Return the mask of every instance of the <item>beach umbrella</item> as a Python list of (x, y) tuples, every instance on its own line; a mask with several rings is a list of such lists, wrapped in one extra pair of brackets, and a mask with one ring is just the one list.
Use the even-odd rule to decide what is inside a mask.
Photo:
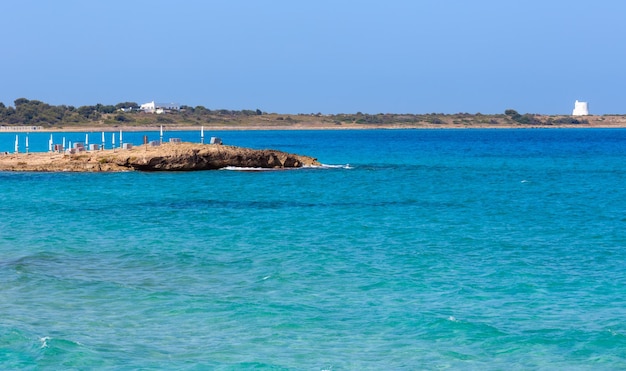
[(102, 135), (102, 148), (104, 151), (105, 145), (105, 134), (103, 130)]
[(51, 133), (49, 141), (49, 152), (52, 152), (53, 146), (53, 136)]
[(202, 125), (201, 128), (201, 143), (204, 144), (204, 129)]
[(162, 144), (163, 140), (163, 127), (161, 124), (160, 129), (160, 141)]
[(67, 138), (63, 137), (62, 146), (62, 150), (65, 150), (66, 146), (66, 139)]
[(26, 153), (28, 153), (29, 147), (29, 137), (27, 133), (25, 145)]
[(121, 147), (123, 143), (122, 134), (122, 130), (120, 130), (119, 141)]
[(115, 133), (112, 133), (112, 147), (114, 150), (115, 146)]
[(19, 147), (19, 142), (18, 135), (16, 135), (15, 144), (15, 153), (18, 153)]
[(86, 134), (85, 139), (85, 147), (88, 147), (89, 143), (88, 134)]

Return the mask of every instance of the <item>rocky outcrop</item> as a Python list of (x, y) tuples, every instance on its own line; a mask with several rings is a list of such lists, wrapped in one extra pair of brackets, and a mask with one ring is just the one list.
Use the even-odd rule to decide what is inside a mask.
[(218, 145), (208, 145), (188, 143), (165, 143), (159, 146), (139, 146), (128, 150), (123, 149), (87, 152), (80, 152), (76, 154), (60, 154), (40, 153), (0, 155), (0, 171), (30, 171), (51, 172), (60, 171), (83, 172), (147, 171), (187, 171), (221, 169), (227, 167), (258, 168), (268, 168), (279, 169), (321, 165), (314, 158), (273, 150), (256, 150), (247, 148)]

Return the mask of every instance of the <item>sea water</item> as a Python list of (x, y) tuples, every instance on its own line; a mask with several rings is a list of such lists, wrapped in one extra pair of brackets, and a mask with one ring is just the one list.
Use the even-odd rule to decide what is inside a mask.
[[(226, 131), (206, 134), (221, 137), (226, 144), (276, 149), (314, 156), (329, 167), (283, 171), (213, 171), (182, 173), (0, 173), (0, 369), (268, 369), (281, 370), (408, 369), (547, 369), (612, 370), (626, 367), (626, 130), (531, 129), (527, 130), (347, 130), (325, 131)], [(30, 133), (30, 150), (46, 151), (50, 134)], [(85, 133), (54, 133), (54, 142), (83, 141)], [(137, 133), (124, 133), (124, 142), (142, 143), (143, 134), (159, 140), (159, 132)], [(166, 136), (200, 142), (200, 132), (165, 132)], [(1, 134), (0, 151), (14, 151), (15, 134)], [(100, 133), (90, 133), (89, 142), (100, 143)], [(23, 152), (26, 133), (17, 137)]]

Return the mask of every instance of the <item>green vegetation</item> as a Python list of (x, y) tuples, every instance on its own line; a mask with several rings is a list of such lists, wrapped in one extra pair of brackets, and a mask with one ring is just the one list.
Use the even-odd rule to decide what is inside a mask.
[(572, 125), (589, 124), (588, 120), (582, 119), (577, 119), (569, 116), (565, 117), (561, 117), (555, 118), (549, 117), (543, 121), (536, 115), (527, 114), (521, 115), (516, 111), (512, 109), (506, 109), (505, 113), (511, 120), (523, 125)]
[(78, 107), (62, 105), (58, 106), (53, 106), (37, 100), (29, 100), (25, 98), (20, 98), (14, 101), (15, 107), (7, 107), (0, 101), (0, 123), (11, 125), (38, 125), (50, 127), (61, 125), (88, 124), (99, 121), (106, 114), (111, 114), (124, 107), (133, 107), (138, 108), (137, 104), (132, 102), (122, 103), (116, 106), (98, 104), (94, 106), (84, 106)]
[(562, 117), (558, 118), (554, 118), (556, 119), (549, 118), (546, 124), (551, 125), (585, 125), (589, 123), (588, 120), (583, 119), (581, 120), (571, 117)]
[(14, 100), (14, 106), (6, 106), (0, 102), (0, 126), (42, 126), (46, 128), (59, 128), (75, 126), (94, 126), (113, 127), (122, 125), (127, 126), (152, 126), (156, 125), (187, 126), (209, 125), (231, 127), (268, 126), (266, 127), (296, 125), (313, 127), (318, 126), (354, 126), (427, 127), (450, 126), (455, 127), (488, 126), (492, 127), (505, 126), (525, 126), (578, 125), (589, 124), (588, 120), (564, 116), (546, 116), (530, 114), (521, 114), (513, 109), (508, 109), (502, 114), (491, 115), (462, 113), (450, 114), (437, 113), (423, 114), (393, 114), (387, 113), (369, 114), (365, 113), (324, 115), (320, 113), (289, 115), (282, 115), (263, 112), (259, 109), (229, 110), (224, 109), (212, 110), (203, 106), (181, 106), (179, 111), (169, 111), (162, 114), (153, 114), (140, 111), (137, 102), (122, 102), (115, 105), (98, 105), (76, 107), (63, 105), (55, 106), (36, 100), (29, 100), (24, 97)]
[(544, 123), (543, 122), (533, 115), (529, 114), (520, 115), (522, 114), (520, 114), (516, 111), (512, 109), (508, 109), (506, 110), (505, 111), (505, 115), (509, 116), (510, 119), (518, 123), (525, 125), (541, 125)]

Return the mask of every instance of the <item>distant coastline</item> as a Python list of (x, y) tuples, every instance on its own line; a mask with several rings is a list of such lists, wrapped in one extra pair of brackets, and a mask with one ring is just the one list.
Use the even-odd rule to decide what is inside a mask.
[(598, 129), (607, 128), (626, 128), (626, 116), (588, 116), (586, 124), (550, 124), (546, 125), (536, 124), (529, 125), (517, 124), (488, 124), (469, 121), (461, 124), (455, 123), (432, 124), (426, 123), (367, 124), (359, 124), (353, 123), (349, 124), (333, 125), (321, 122), (311, 121), (286, 125), (273, 124), (268, 126), (254, 123), (235, 125), (216, 124), (198, 125), (189, 125), (172, 123), (166, 124), (129, 125), (109, 124), (83, 124), (53, 127), (38, 126), (34, 128), (30, 126), (0, 126), (0, 133), (37, 132), (93, 132), (122, 130), (126, 132), (149, 131), (159, 131), (161, 127), (169, 131), (200, 131), (202, 127), (206, 131), (251, 131), (274, 130), (278, 131), (285, 130), (366, 130), (387, 129), (391, 130), (404, 129), (440, 129), (444, 130), (469, 129), (532, 129), (545, 128), (576, 129), (593, 128)]
[(44, 131), (48, 132), (65, 131), (108, 131), (112, 130), (139, 131), (159, 130), (161, 126), (169, 130), (199, 130), (203, 127), (208, 130), (328, 130), (355, 129), (448, 129), (473, 128), (626, 128), (626, 115), (586, 115), (582, 116), (562, 115), (523, 114), (509, 108), (501, 114), (461, 113), (450, 114), (438, 113), (416, 114), (383, 113), (373, 114), (359, 112), (351, 114), (329, 114), (315, 113), (285, 114), (264, 112), (259, 109), (253, 110), (239, 110), (209, 109), (202, 106), (192, 107), (184, 105), (149, 111), (133, 102), (126, 102), (115, 105), (98, 105), (76, 107), (63, 105), (55, 106), (39, 101), (20, 98), (15, 101), (15, 107), (0, 103), (0, 132)]
[[(88, 132), (111, 131), (123, 130), (131, 132), (136, 131), (158, 131), (162, 127), (169, 131), (198, 131), (202, 128), (207, 131), (286, 130), (342, 130), (403, 129), (519, 129), (542, 128), (626, 128), (626, 116), (616, 115), (604, 116), (584, 116), (585, 123), (575, 124), (525, 124), (501, 122), (493, 123), (482, 122), (471, 116), (465, 118), (460, 122), (446, 122), (435, 124), (424, 122), (401, 122), (390, 124), (365, 124), (353, 123), (331, 124), (318, 120), (311, 120), (311, 116), (299, 116), (302, 121), (289, 124), (280, 124), (273, 122), (248, 122), (235, 125), (214, 123), (191, 125), (177, 122), (162, 124), (156, 123), (137, 125), (106, 123), (83, 123), (74, 125), (54, 126), (13, 125), (9, 126), (0, 124), (0, 133), (21, 132)], [(549, 116), (559, 118), (564, 116)]]

